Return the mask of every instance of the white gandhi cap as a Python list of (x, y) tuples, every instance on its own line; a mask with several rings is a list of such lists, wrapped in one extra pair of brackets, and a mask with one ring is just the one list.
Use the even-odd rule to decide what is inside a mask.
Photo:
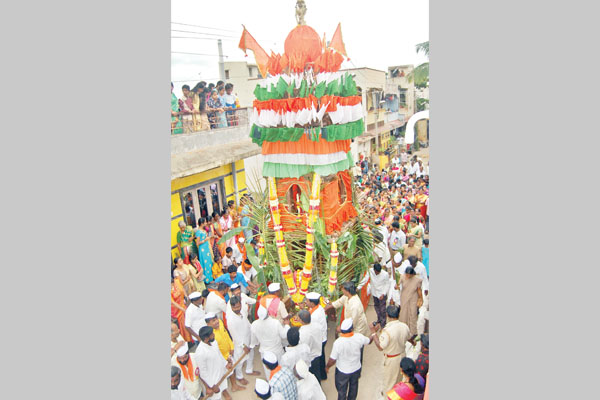
[(259, 306), (257, 313), (259, 319), (263, 320), (267, 317), (268, 313), (266, 308), (261, 306)]
[(309, 368), (305, 361), (301, 359), (294, 365), (299, 376), (303, 379), (307, 377), (309, 372)]
[(185, 343), (176, 351), (177, 356), (182, 357), (188, 352), (189, 348), (187, 343)]
[(277, 359), (276, 355), (273, 352), (269, 351), (265, 351), (263, 354), (262, 359), (267, 362), (271, 364), (274, 364), (278, 362)]
[(310, 300), (315, 300), (315, 301), (320, 299), (321, 295), (319, 293), (313, 292), (311, 292), (306, 295), (306, 297)]
[(201, 297), (202, 296), (201, 293), (196, 291), (192, 293), (188, 296), (190, 300), (194, 300)]
[(353, 325), (353, 321), (352, 318), (348, 318), (344, 320), (341, 325), (341, 330), (346, 331), (350, 330), (351, 329)]
[(203, 318), (207, 321), (208, 320), (212, 320), (210, 319), (216, 318), (216, 314), (211, 312), (205, 314), (205, 318)]
[(273, 293), (274, 292), (279, 291), (281, 286), (280, 283), (274, 282), (275, 283), (271, 283), (268, 287), (269, 292)]
[(255, 390), (256, 394), (264, 395), (268, 394), (270, 390), (270, 386), (269, 385), (265, 380), (261, 379), (256, 379)]

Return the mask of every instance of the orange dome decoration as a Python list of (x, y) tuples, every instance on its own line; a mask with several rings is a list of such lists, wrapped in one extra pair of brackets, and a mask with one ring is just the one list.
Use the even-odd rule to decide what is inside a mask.
[(299, 25), (289, 33), (284, 44), (285, 54), (289, 57), (290, 63), (290, 68), (296, 72), (303, 71), (306, 63), (314, 62), (321, 54), (323, 46), (320, 37), (314, 29), (306, 25)]

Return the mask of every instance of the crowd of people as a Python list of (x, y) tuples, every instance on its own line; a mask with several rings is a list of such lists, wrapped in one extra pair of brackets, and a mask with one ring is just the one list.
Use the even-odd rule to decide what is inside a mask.
[(206, 130), (222, 128), (230, 126), (235, 126), (239, 124), (239, 118), (236, 110), (240, 108), (239, 100), (233, 92), (233, 84), (220, 81), (216, 84), (203, 82), (200, 82), (191, 89), (189, 85), (182, 85), (183, 96), (179, 100), (173, 92), (174, 86), (171, 82), (171, 128), (172, 134), (189, 133)]
[[(218, 240), (235, 227), (248, 225), (248, 194), (242, 197), (239, 208), (231, 201), (223, 212), (214, 212), (210, 219), (201, 217), (195, 230), (182, 221), (177, 239), (180, 256), (172, 264), (171, 315), (171, 387), (172, 399), (232, 399), (229, 393), (248, 389), (247, 375), (257, 376), (253, 392), (260, 399), (317, 400), (326, 399), (321, 383), (329, 378), (334, 378), (338, 400), (356, 400), (362, 370), (364, 347), (372, 345), (383, 354), (379, 386), (369, 381), (372, 388), (380, 387), (381, 398), (397, 400), (427, 399), (429, 360), (429, 212), (429, 178), (427, 165), (416, 156), (409, 160), (407, 152), (401, 152), (399, 157), (393, 157), (388, 168), (380, 170), (362, 157), (353, 171), (358, 189), (359, 206), (374, 219), (376, 228), (373, 232), (375, 261), (360, 278), (342, 283), (340, 298), (330, 303), (315, 292), (308, 292), (293, 319), (286, 306), (279, 283), (270, 283), (264, 295), (257, 298), (257, 273), (247, 257), (245, 241), (257, 255), (258, 248), (251, 228), (219, 245)], [(328, 340), (328, 322), (341, 307), (343, 317), (328, 358), (324, 349)], [(377, 319), (369, 323), (366, 310), (371, 296)], [(260, 357), (263, 371), (254, 370), (254, 355)]]

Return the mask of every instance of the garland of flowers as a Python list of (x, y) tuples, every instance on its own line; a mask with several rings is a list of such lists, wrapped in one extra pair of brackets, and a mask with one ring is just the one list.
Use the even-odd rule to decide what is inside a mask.
[(328, 294), (331, 295), (334, 293), (337, 283), (337, 272), (338, 258), (339, 254), (337, 250), (337, 243), (333, 241), (331, 245), (330, 260), (330, 272), (328, 290)]
[(289, 295), (293, 296), (297, 290), (290, 267), (285, 246), (285, 241), (283, 235), (280, 217), (279, 204), (277, 194), (275, 179), (272, 177), (268, 177), (269, 195), (269, 203), (273, 221), (273, 228), (275, 232), (276, 242), (280, 263), (281, 273), (287, 285)]
[(312, 277), (314, 241), (315, 223), (318, 216), (319, 206), (319, 196), (321, 181), (321, 179), (319, 175), (315, 173), (313, 177), (311, 194), (309, 202), (309, 216), (307, 226), (306, 249), (305, 259), (300, 288), (300, 300), (307, 292), (309, 283)]

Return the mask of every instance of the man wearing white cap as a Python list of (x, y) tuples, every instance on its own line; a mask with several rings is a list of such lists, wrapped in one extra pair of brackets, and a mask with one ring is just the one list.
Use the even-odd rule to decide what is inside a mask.
[[(289, 328), (289, 320), (286, 320), (287, 323), (285, 327), (276, 319), (269, 316), (267, 310), (262, 306), (257, 310), (258, 319), (251, 324), (251, 343), (250, 347), (253, 348), (259, 345), (259, 351), (261, 355), (268, 351), (274, 353), (278, 359), (284, 354), (284, 350), (282, 340), (287, 338), (287, 331)], [(265, 374), (268, 374), (266, 367), (265, 368)]]
[(306, 296), (306, 305), (311, 315), (311, 323), (320, 327), (322, 335), (321, 340), (321, 345), (322, 347), (321, 354), (319, 358), (319, 367), (321, 380), (326, 380), (327, 376), (325, 372), (325, 347), (327, 342), (328, 334), (327, 317), (324, 309), (320, 304), (321, 294), (314, 292), (309, 292)]
[(207, 297), (205, 304), (204, 309), (206, 313), (212, 313), (216, 314), (219, 319), (223, 320), (223, 315), (227, 308), (227, 304), (225, 298), (229, 290), (229, 285), (224, 282), (219, 282), (216, 291), (211, 291)]
[(274, 282), (268, 286), (269, 294), (264, 296), (260, 299), (260, 305), (265, 308), (270, 316), (276, 318), (279, 322), (283, 324), (285, 319), (288, 317), (288, 313), (283, 303), (280, 298), (280, 283)]
[(190, 356), (189, 348), (186, 342), (176, 351), (176, 358), (172, 361), (172, 365), (179, 367), (182, 372), (183, 383), (187, 392), (195, 399), (198, 399), (202, 393), (201, 379), (199, 377), (197, 360)]
[(266, 368), (269, 372), (268, 376), (270, 385), (274, 393), (281, 393), (284, 399), (285, 400), (298, 400), (298, 392), (296, 380), (294, 374), (289, 368), (280, 366), (277, 358), (275, 354), (267, 350), (262, 356), (262, 361)]
[(235, 246), (233, 246), (233, 257), (235, 260), (237, 265), (239, 266), (245, 259), (246, 258), (245, 241), (244, 237), (240, 237), (237, 242)]
[(258, 398), (268, 400), (266, 399), (273, 400), (283, 400), (284, 398), (282, 394), (277, 392), (273, 394), (270, 386), (268, 382), (262, 379), (257, 379), (255, 386), (255, 392)]
[[(188, 296), (190, 303), (186, 310), (185, 315), (185, 326), (195, 340), (196, 345), (200, 340), (198, 333), (201, 327), (206, 325), (204, 318), (205, 314), (202, 304), (203, 297), (201, 292), (193, 292)], [(204, 290), (207, 292), (209, 290)]]
[(316, 377), (309, 371), (309, 367), (303, 360), (299, 360), (295, 365), (294, 369), (294, 373), (297, 379), (298, 396), (298, 400), (326, 400), (326, 397)]
[(361, 362), (363, 346), (370, 344), (372, 340), (361, 334), (353, 331), (353, 323), (352, 318), (346, 318), (341, 325), (341, 333), (338, 339), (334, 342), (328, 363), (326, 367), (327, 373), (332, 365), (336, 365), (335, 378), (335, 384), (338, 394), (338, 400), (356, 400), (358, 389), (358, 384), (362, 367)]
[(299, 311), (298, 316), (302, 325), (299, 330), (300, 336), (300, 343), (304, 343), (308, 345), (310, 349), (310, 370), (320, 382), (321, 374), (319, 361), (322, 351), (322, 332), (319, 326), (312, 323), (311, 318), (311, 313), (307, 310), (304, 309)]
[(232, 296), (228, 305), (229, 308), (227, 312), (228, 331), (231, 335), (234, 344), (233, 359), (234, 363), (245, 356), (245, 360), (239, 363), (235, 369), (235, 378), (243, 385), (250, 383), (244, 378), (243, 371), (243, 364), (246, 363), (246, 373), (252, 375), (259, 375), (259, 372), (253, 371), (254, 349), (250, 349), (251, 335), (251, 325), (248, 319), (242, 313), (242, 302), (238, 296)]
[(198, 369), (198, 375), (205, 387), (207, 399), (216, 400), (221, 399), (221, 394), (225, 399), (230, 400), (231, 396), (227, 391), (227, 379), (223, 379), (221, 383), (217, 386), (222, 377), (227, 375), (232, 366), (232, 364), (224, 359), (215, 340), (215, 336), (213, 330), (210, 326), (206, 326), (200, 329), (199, 335), (201, 340), (195, 352), (192, 357), (196, 364)]

